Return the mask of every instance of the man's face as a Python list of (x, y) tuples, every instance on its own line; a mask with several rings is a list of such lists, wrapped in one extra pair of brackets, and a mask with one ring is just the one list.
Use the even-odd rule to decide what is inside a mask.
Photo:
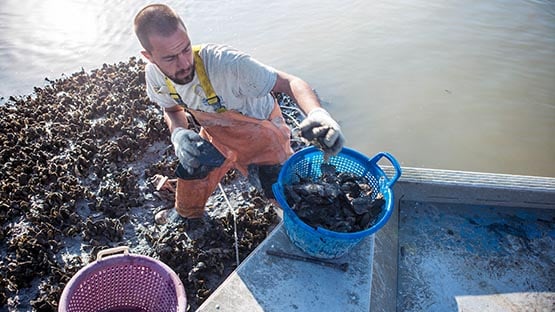
[(143, 51), (142, 53), (148, 60), (157, 65), (164, 74), (173, 81), (178, 84), (186, 84), (192, 81), (194, 74), (194, 68), (192, 48), (190, 40), (184, 27), (181, 24), (176, 31), (171, 35), (167, 37), (156, 35), (149, 36), (149, 40), (152, 47), (151, 51)]

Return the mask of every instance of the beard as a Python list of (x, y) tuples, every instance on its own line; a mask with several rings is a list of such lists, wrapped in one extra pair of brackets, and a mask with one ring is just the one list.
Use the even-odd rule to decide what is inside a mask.
[(168, 76), (171, 80), (178, 84), (183, 85), (188, 83), (192, 81), (194, 77), (194, 72), (193, 68), (188, 75), (185, 75), (186, 71), (186, 70), (183, 69), (179, 71), (175, 73), (176, 74), (172, 76)]

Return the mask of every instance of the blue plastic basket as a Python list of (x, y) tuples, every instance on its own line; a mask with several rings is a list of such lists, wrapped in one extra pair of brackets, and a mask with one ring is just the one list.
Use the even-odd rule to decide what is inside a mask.
[[(367, 178), (374, 191), (372, 195), (374, 197), (379, 193), (384, 194), (385, 206), (376, 223), (369, 228), (362, 231), (351, 233), (334, 232), (320, 227), (316, 228), (309, 226), (301, 220), (287, 203), (284, 191), (284, 186), (298, 182), (301, 177), (317, 179), (322, 173), (320, 167), (324, 161), (323, 152), (314, 147), (308, 147), (297, 152), (286, 161), (281, 170), (277, 181), (273, 186), (273, 192), (284, 213), (283, 221), (286, 232), (293, 243), (307, 254), (320, 258), (338, 258), (346, 253), (366, 237), (375, 233), (387, 223), (393, 211), (393, 194), (392, 187), (401, 175), (401, 169), (398, 162), (391, 154), (384, 152), (379, 153), (370, 159), (366, 156), (345, 146), (339, 154), (330, 158), (328, 162), (336, 167), (338, 172), (349, 172)], [(384, 157), (390, 161), (395, 171), (393, 177), (388, 178), (378, 163)]]

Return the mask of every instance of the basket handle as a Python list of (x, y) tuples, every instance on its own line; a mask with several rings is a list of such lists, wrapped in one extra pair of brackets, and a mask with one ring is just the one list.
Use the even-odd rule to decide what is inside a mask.
[(129, 253), (129, 247), (127, 246), (118, 246), (120, 247), (115, 247), (99, 251), (97, 254), (97, 260), (101, 260), (106, 257), (109, 256), (116, 254), (123, 253), (124, 255), (128, 255)]
[(401, 175), (401, 170), (400, 166), (398, 162), (390, 153), (385, 152), (381, 152), (377, 154), (371, 159), (370, 158), (370, 163), (376, 164), (374, 165), (378, 167), (379, 167), (378, 164), (379, 160), (384, 157), (390, 161), (393, 166), (395, 170), (393, 177), (389, 179), (386, 176), (386, 182), (387, 180), (386, 186), (390, 189), (397, 180), (398, 180)]

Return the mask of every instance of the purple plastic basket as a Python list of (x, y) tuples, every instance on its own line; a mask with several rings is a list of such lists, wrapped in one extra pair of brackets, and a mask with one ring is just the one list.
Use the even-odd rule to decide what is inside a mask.
[(116, 247), (99, 252), (96, 261), (89, 264), (76, 273), (65, 287), (60, 300), (58, 311), (62, 312), (109, 312), (124, 311), (129, 312), (133, 311), (150, 312), (185, 312), (187, 306), (185, 290), (179, 278), (174, 271), (165, 264), (155, 259), (146, 256), (129, 254), (127, 247)]

